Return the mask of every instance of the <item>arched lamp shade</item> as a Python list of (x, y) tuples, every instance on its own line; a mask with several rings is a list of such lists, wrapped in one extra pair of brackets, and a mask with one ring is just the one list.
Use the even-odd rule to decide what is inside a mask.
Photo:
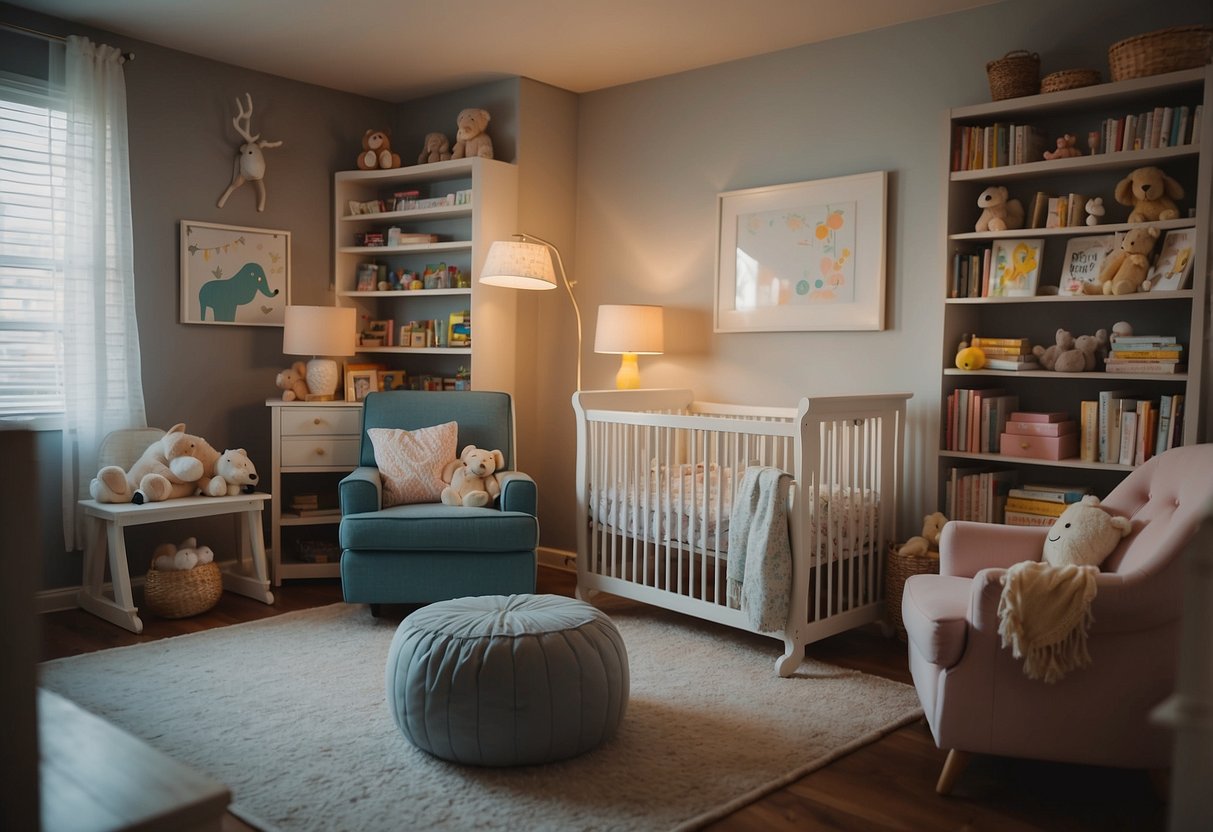
[(313, 306), (286, 306), (283, 339), (283, 352), (290, 355), (307, 355), (314, 356), (307, 363), (306, 379), (310, 400), (334, 399), (341, 371), (332, 356), (353, 356), (356, 351), (356, 311), (353, 307)]
[(557, 279), (548, 245), (518, 241), (497, 241), (492, 243), (481, 271), (480, 282), (491, 285), (530, 290), (544, 290), (558, 288)]
[(616, 389), (634, 389), (640, 386), (637, 355), (642, 354), (661, 354), (664, 350), (664, 336), (663, 307), (652, 305), (603, 305), (598, 307), (597, 323), (594, 349), (596, 353), (621, 354), (621, 365), (616, 377)]

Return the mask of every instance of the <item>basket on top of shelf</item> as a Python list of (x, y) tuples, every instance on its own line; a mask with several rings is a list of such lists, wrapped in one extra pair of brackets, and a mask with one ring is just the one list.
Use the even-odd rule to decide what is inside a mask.
[(1042, 78), (1040, 84), (1040, 93), (1055, 92), (1095, 85), (1101, 83), (1101, 74), (1099, 70), (1091, 69), (1068, 69), (1051, 73)]
[(186, 570), (159, 570), (154, 567), (149, 568), (144, 588), (144, 605), (153, 613), (164, 618), (184, 618), (208, 611), (218, 603), (223, 592), (222, 576), (218, 565), (212, 561)]
[(1163, 29), (1134, 36), (1120, 41), (1109, 47), (1109, 64), (1112, 81), (1118, 81), (1199, 67), (1210, 62), (1210, 54), (1213, 43), (1213, 25), (1191, 25)]
[(898, 554), (902, 544), (892, 543), (888, 549), (886, 571), (886, 617), (893, 626), (900, 641), (904, 643), (909, 641), (901, 613), (902, 599), (905, 581), (911, 576), (921, 574), (938, 574), (940, 569), (940, 560), (937, 552), (934, 557), (927, 554), (922, 555)]
[(994, 101), (1037, 94), (1040, 90), (1040, 59), (1038, 53), (1031, 53), (1025, 50), (1015, 50), (1007, 53), (1004, 57), (987, 62), (986, 68), (992, 98)]

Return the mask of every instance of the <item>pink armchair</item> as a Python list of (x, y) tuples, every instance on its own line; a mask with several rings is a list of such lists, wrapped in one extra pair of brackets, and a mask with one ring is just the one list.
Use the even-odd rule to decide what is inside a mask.
[(1101, 567), (1088, 645), (1092, 663), (1051, 685), (1025, 677), (1020, 661), (1000, 646), (997, 610), (1004, 571), (1016, 562), (1040, 559), (1047, 529), (960, 522), (948, 523), (941, 537), (941, 574), (912, 576), (905, 584), (902, 607), (912, 676), (937, 746), (950, 750), (936, 790), (948, 794), (972, 752), (1143, 769), (1165, 769), (1170, 763), (1170, 730), (1149, 721), (1149, 712), (1175, 690), (1182, 595), (1180, 553), (1194, 533), (1213, 494), (1213, 444), (1177, 448), (1154, 458), (1130, 473), (1101, 504), (1109, 511), (1132, 519), (1133, 529)]

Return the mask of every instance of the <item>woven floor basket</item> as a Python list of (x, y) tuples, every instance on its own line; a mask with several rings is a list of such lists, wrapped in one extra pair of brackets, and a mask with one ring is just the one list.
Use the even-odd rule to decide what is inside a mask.
[(1115, 43), (1109, 49), (1110, 74), (1113, 81), (1124, 80), (1199, 67), (1209, 63), (1211, 48), (1213, 44), (1213, 25), (1193, 25), (1164, 29), (1135, 36)]
[(907, 634), (901, 614), (902, 600), (905, 581), (911, 576), (921, 574), (939, 574), (939, 557), (901, 555), (897, 553), (901, 544), (891, 544), (888, 551), (886, 573), (886, 612), (888, 620), (894, 627), (901, 642), (907, 642)]
[(144, 604), (152, 613), (164, 618), (184, 618), (205, 612), (217, 604), (223, 592), (221, 573), (217, 563), (212, 562), (182, 571), (160, 570), (149, 568), (144, 589)]
[(1040, 59), (1038, 54), (1030, 53), (1025, 50), (1017, 50), (1008, 53), (1002, 58), (988, 62), (986, 67), (992, 100), (1000, 100), (1037, 94), (1040, 90)]
[(1101, 75), (1099, 71), (1094, 69), (1070, 69), (1051, 73), (1040, 80), (1040, 93), (1056, 92), (1095, 85), (1100, 83)]

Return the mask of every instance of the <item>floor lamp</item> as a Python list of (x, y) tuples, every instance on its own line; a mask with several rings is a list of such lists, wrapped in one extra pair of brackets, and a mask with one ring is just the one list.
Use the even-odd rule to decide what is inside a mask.
[(514, 240), (493, 242), (489, 250), (482, 268), (479, 282), (490, 285), (529, 290), (545, 290), (557, 288), (558, 284), (551, 257), (554, 252), (564, 285), (574, 309), (577, 328), (576, 379), (576, 390), (581, 391), (581, 364), (582, 326), (580, 312), (558, 248), (552, 243), (530, 234), (519, 233), (513, 235)]

